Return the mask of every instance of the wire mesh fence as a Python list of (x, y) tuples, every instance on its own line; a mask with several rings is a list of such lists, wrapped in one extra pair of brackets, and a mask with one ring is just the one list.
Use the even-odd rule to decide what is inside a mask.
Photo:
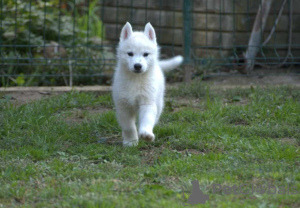
[[(274, 68), (287, 68), (300, 65), (300, 20), (300, 2), (291, 0), (274, 1), (269, 0), (168, 0), (35, 0), (0, 0), (0, 86), (23, 85), (79, 85), (110, 84), (115, 62), (115, 50), (122, 26), (128, 21), (132, 24), (135, 30), (142, 30), (147, 22), (151, 22), (156, 30), (158, 42), (161, 46), (161, 57), (165, 58), (178, 54), (185, 55), (185, 64), (192, 66), (194, 75), (211, 75), (247, 73), (255, 67)], [(183, 73), (181, 69), (172, 74), (172, 79), (181, 80)]]

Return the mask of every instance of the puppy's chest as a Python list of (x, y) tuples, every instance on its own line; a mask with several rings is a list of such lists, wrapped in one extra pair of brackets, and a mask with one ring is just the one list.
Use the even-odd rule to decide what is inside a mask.
[(129, 105), (133, 106), (150, 104), (155, 101), (155, 99), (157, 95), (157, 90), (155, 86), (148, 84), (141, 84), (137, 83), (139, 84), (132, 84), (128, 86), (123, 89), (124, 95), (122, 100), (126, 101)]

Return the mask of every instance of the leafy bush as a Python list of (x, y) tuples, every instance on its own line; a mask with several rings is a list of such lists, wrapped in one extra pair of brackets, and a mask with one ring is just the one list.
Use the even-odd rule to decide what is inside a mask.
[[(92, 74), (99, 71), (93, 65), (100, 65), (99, 61), (103, 56), (99, 50), (101, 42), (103, 39), (102, 22), (96, 12), (99, 8), (97, 5), (97, 0), (91, 0), (89, 4), (84, 0), (77, 0), (75, 5), (73, 0), (45, 0), (41, 1), (33, 0), (3, 0), (1, 7), (1, 25), (0, 35), (1, 55), (3, 63), (0, 69), (0, 75), (2, 75), (0, 82), (0, 86), (21, 85), (61, 85), (68, 84), (66, 77), (58, 77), (55, 75), (64, 75), (69, 74), (70, 69), (73, 68), (73, 74), (84, 75), (87, 73)], [(99, 81), (93, 77), (87, 78), (73, 77), (73, 81), (77, 84), (92, 84)], [(92, 64), (88, 68), (87, 64)], [(99, 47), (95, 47), (97, 43)], [(87, 47), (92, 45), (94, 47)]]

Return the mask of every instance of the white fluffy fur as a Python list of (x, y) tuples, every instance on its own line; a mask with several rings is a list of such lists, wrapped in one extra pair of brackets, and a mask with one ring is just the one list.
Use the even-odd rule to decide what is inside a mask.
[[(117, 50), (117, 66), (115, 71), (112, 90), (113, 90), (113, 98), (116, 109), (118, 121), (122, 129), (123, 145), (126, 146), (133, 146), (138, 144), (138, 138), (144, 139), (148, 141), (154, 141), (155, 137), (153, 133), (153, 127), (158, 121), (163, 109), (164, 103), (163, 99), (165, 88), (165, 82), (162, 70), (170, 70), (177, 67), (182, 63), (183, 59), (180, 55), (169, 60), (159, 61), (159, 48), (156, 42), (156, 35), (154, 29), (150, 23), (146, 24), (144, 32), (133, 32), (131, 25), (127, 22), (123, 28), (121, 33), (119, 46)], [(138, 124), (139, 128), (138, 132), (135, 123), (138, 114), (139, 119)], [(135, 68), (137, 63), (140, 67), (140, 69)]]

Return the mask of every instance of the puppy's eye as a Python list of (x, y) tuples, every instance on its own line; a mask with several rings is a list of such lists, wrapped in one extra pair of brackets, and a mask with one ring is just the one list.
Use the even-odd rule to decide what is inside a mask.
[(131, 56), (135, 55), (131, 52), (126, 53), (130, 56)]
[(144, 53), (143, 56), (146, 57), (150, 54), (148, 53)]

